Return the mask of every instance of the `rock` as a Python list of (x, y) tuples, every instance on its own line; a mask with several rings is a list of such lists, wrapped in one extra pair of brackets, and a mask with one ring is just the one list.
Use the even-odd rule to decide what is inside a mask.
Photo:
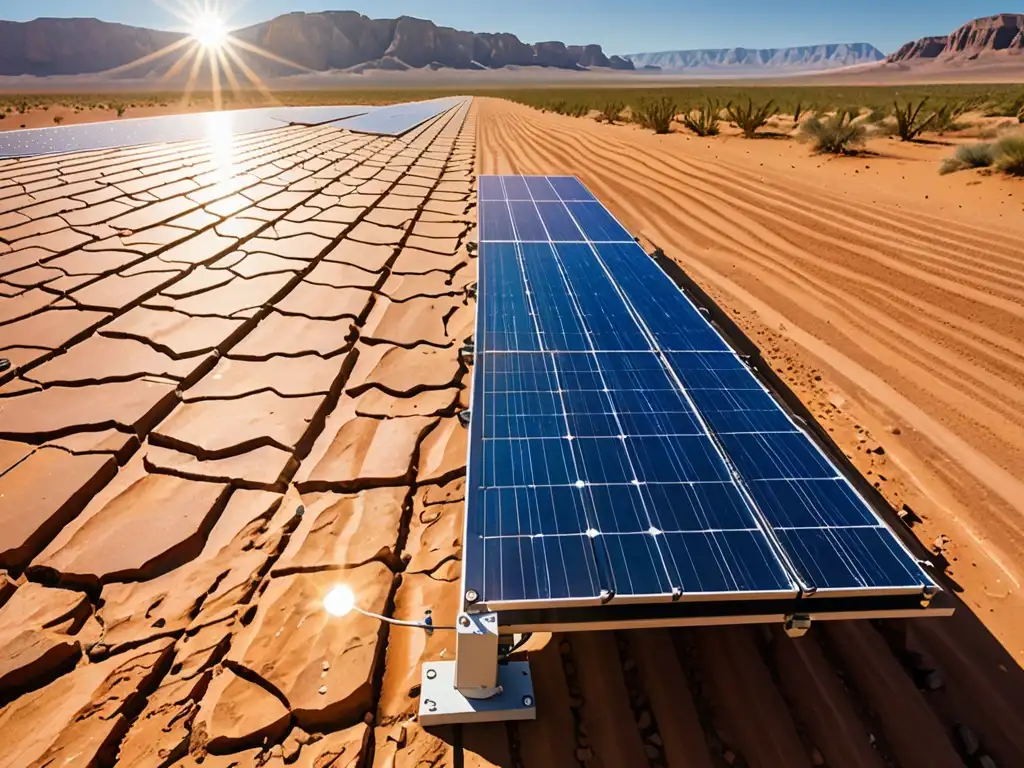
[(98, 497), (73, 524), (66, 527), (54, 541), (32, 564), (31, 572), (45, 576), (55, 574), (68, 582), (88, 586), (119, 581), (132, 581), (153, 578), (185, 563), (197, 556), (227, 501), (230, 491), (229, 487), (221, 484), (197, 482), (170, 476), (142, 474), (112, 498)]
[(937, 670), (930, 670), (925, 677), (925, 685), (928, 690), (935, 691), (944, 688), (945, 683), (943, 675)]
[(212, 754), (223, 754), (267, 743), (275, 743), (284, 737), (289, 723), (289, 710), (280, 700), (265, 688), (239, 676), (229, 669), (220, 669), (215, 673), (201, 704), (192, 727), (193, 750), (197, 744)]
[(374, 736), (375, 750), (372, 768), (418, 768), (422, 766), (455, 766), (455, 750), (446, 740), (425, 730), (416, 723), (411, 721), (376, 728)]
[(412, 557), (406, 567), (406, 573), (420, 573), (445, 581), (455, 581), (460, 577), (464, 504), (460, 502), (426, 505), (424, 492), (420, 491), (416, 495), (406, 548)]
[(224, 358), (199, 382), (183, 392), (183, 401), (190, 402), (202, 400), (235, 398), (268, 390), (283, 397), (292, 397), (317, 394), (326, 395), (342, 371), (342, 360), (338, 358), (324, 359), (316, 355), (304, 355), (299, 357), (281, 357), (257, 362)]
[(372, 489), (355, 494), (343, 495), (331, 493), (307, 494), (303, 500), (306, 512), (273, 570), (275, 576), (301, 571), (324, 570), (337, 570), (356, 567), (374, 560), (392, 562), (406, 503), (407, 488), (402, 487)]
[(113, 764), (117, 744), (127, 730), (128, 720), (123, 715), (149, 693), (165, 669), (173, 642), (165, 638), (101, 662), (82, 666), (41, 689), (26, 694), (0, 710), (0, 768), (23, 768), (34, 765), (67, 765), (74, 761), (81, 765)]
[(0, 477), (0, 566), (20, 572), (45, 545), (86, 506), (88, 500), (117, 472), (117, 462), (113, 457), (101, 455), (75, 456), (56, 448), (41, 448)]
[(30, 439), (58, 438), (74, 432), (87, 431), (117, 426), (127, 432), (145, 433), (171, 410), (177, 400), (174, 392), (176, 385), (170, 381), (151, 379), (140, 379), (126, 382), (112, 382), (87, 386), (62, 387), (56, 386), (3, 399), (0, 403), (0, 436), (9, 437), (23, 436)]
[(10, 698), (10, 694), (30, 689), (75, 664), (81, 653), (80, 641), (74, 637), (82, 627), (92, 611), (90, 603), (83, 593), (60, 589), (53, 589), (29, 582), (22, 585), (0, 611), (0, 682), (1, 700)]
[(422, 437), (437, 423), (434, 417), (419, 417), (383, 419), (356, 416), (356, 402), (343, 397), (336, 410), (328, 417), (325, 427), (298, 472), (296, 481), (302, 490), (345, 490), (384, 485), (406, 485), (414, 479), (413, 457)]
[(466, 468), (468, 429), (462, 426), (456, 417), (441, 420), (436, 428), (429, 433), (421, 445), (417, 479), (417, 484), (428, 484), (435, 483), (443, 485), (465, 474)]
[[(370, 612), (383, 613), (391, 593), (393, 574), (378, 562), (344, 572), (323, 572), (285, 576), (272, 579), (259, 601), (256, 615), (250, 626), (235, 639), (227, 660), (228, 665), (244, 668), (252, 675), (260, 677), (283, 695), (299, 725), (308, 731), (326, 725), (353, 721), (371, 706), (373, 673), (383, 647), (380, 643), (382, 630), (380, 621), (356, 612), (340, 617), (331, 616), (323, 609), (322, 600), (334, 585), (343, 582), (352, 589), (361, 608)], [(331, 663), (330, 671), (322, 677), (322, 663), (326, 660)], [(318, 694), (320, 686), (328, 687), (327, 695)]]
[(300, 443), (324, 400), (324, 396), (284, 397), (266, 391), (231, 400), (208, 400), (184, 403), (173, 411), (170, 417), (153, 430), (149, 438), (154, 444), (183, 451), (205, 459), (227, 458), (262, 445), (271, 445), (283, 451), (292, 451)]

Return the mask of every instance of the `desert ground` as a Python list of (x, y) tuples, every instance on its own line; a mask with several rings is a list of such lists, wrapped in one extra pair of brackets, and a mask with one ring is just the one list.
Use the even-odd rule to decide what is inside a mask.
[[(0, 162), (0, 356), (12, 360), (0, 390), (0, 676), (0, 768), (49, 765), (222, 766), (596, 768), (705, 766), (899, 768), (1024, 765), (1023, 492), (1024, 182), (976, 171), (937, 175), (950, 146), (871, 139), (868, 155), (827, 159), (788, 139), (667, 135), (548, 113), (499, 99), (478, 98), (399, 139), (358, 135), (334, 128), (288, 128), (234, 139), (230, 168), (202, 142)], [(423, 730), (415, 721), (420, 663), (454, 651), (446, 634), (390, 628), (358, 614), (329, 620), (321, 598), (342, 577), (373, 611), (418, 620), (429, 605), (438, 624), (451, 623), (458, 605), (466, 436), (455, 415), (469, 403), (468, 379), (457, 350), (472, 332), (476, 173), (575, 173), (649, 249), (660, 248), (724, 309), (894, 508), (893, 525), (907, 525), (934, 555), (960, 605), (952, 619), (819, 624), (797, 641), (774, 625), (535, 636), (526, 648), (539, 698), (537, 722)]]

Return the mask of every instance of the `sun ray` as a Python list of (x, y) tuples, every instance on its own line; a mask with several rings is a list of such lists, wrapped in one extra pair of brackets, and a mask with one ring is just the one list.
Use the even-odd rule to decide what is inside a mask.
[(215, 51), (219, 64), (225, 75), (232, 93), (238, 99), (241, 95), (241, 89), (240, 85), (230, 61), (226, 55), (227, 47)]
[(280, 105), (280, 102), (257, 74), (251, 69), (231, 46), (226, 46), (224, 50), (228, 57), (236, 64), (243, 74), (270, 103), (275, 106)]
[(161, 58), (170, 54), (177, 50), (194, 42), (191, 38), (185, 37), (159, 50), (128, 63), (106, 71), (103, 73), (107, 75), (123, 72)]
[(165, 82), (169, 81), (179, 74), (192, 60), (199, 52), (199, 46), (192, 41), (193, 43), (192, 47), (181, 56), (166, 73), (161, 76), (161, 81)]
[(194, 90), (196, 81), (202, 66), (203, 58), (203, 54), (202, 49), (197, 47), (195, 56), (193, 61), (193, 65), (182, 97), (181, 104), (187, 106)]
[(217, 55), (217, 50), (213, 48), (206, 48), (207, 60), (211, 71), (212, 91), (215, 112), (223, 109), (220, 72), (219, 65), (219, 59)]
[(228, 40), (229, 45), (236, 46), (256, 54), (267, 59), (296, 69), (308, 73), (314, 73), (314, 70), (304, 66), (285, 58), (269, 52), (255, 45), (236, 37), (231, 36)]

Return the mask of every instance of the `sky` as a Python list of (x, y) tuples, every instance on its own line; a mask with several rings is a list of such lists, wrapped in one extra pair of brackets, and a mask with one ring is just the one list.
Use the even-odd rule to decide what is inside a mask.
[(429, 19), (439, 24), (479, 32), (512, 32), (528, 43), (556, 39), (570, 44), (599, 43), (607, 53), (632, 53), (696, 48), (781, 47), (841, 42), (868, 42), (889, 53), (908, 41), (928, 35), (944, 35), (973, 18), (1006, 11), (1006, 2), (994, 7), (985, 0), (935, 0), (902, 3), (891, 0), (856, 0), (847, 3), (834, 0), (597, 0), (333, 0), (69, 0), (0, 0), (0, 19), (24, 21), (43, 16), (87, 16), (139, 26), (178, 30), (186, 27), (168, 8), (186, 8), (204, 2), (216, 3), (227, 12), (232, 27), (247, 26), (290, 11), (355, 10), (377, 19), (406, 15)]

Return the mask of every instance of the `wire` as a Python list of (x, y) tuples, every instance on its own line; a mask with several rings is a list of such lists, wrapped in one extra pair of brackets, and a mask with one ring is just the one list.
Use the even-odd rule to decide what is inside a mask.
[(502, 660), (507, 659), (529, 641), (532, 636), (532, 633), (525, 633), (519, 638), (521, 639), (511, 647), (506, 654), (501, 657)]
[(456, 626), (445, 626), (433, 625), (432, 623), (400, 620), (367, 611), (357, 607), (352, 608), (363, 615), (392, 625), (399, 626), (417, 628), (434, 631), (456, 631)]

